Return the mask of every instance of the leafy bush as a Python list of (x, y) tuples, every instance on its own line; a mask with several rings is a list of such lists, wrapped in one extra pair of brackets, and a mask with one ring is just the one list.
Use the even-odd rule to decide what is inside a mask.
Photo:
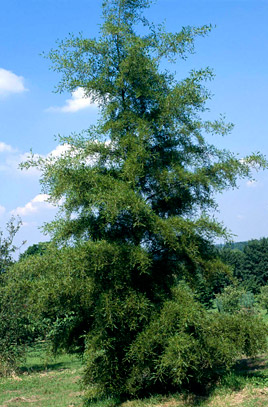
[(8, 286), (7, 282), (7, 278), (14, 262), (13, 255), (18, 248), (13, 242), (14, 238), (20, 227), (21, 222), (11, 218), (7, 224), (5, 233), (0, 230), (0, 375), (6, 375), (16, 369), (18, 362), (24, 355), (25, 344), (30, 340), (30, 335), (29, 325), (25, 311), (24, 290), (17, 290), (12, 286)]
[(182, 284), (173, 289), (173, 298), (165, 302), (161, 310), (153, 317), (151, 321), (136, 338), (129, 347), (124, 349), (124, 367), (123, 371), (118, 370), (115, 377), (113, 363), (119, 363), (115, 360), (111, 362), (111, 354), (116, 345), (110, 338), (110, 341), (88, 335), (86, 355), (87, 366), (85, 375), (89, 388), (91, 383), (102, 383), (91, 390), (91, 395), (95, 393), (106, 394), (112, 393), (138, 395), (145, 395), (158, 390), (167, 391), (183, 388), (193, 389), (207, 388), (229, 369), (242, 354), (253, 355), (266, 348), (266, 341), (267, 327), (259, 317), (243, 313), (237, 313), (233, 315), (209, 312), (197, 301), (189, 288)]
[(252, 292), (246, 291), (243, 287), (239, 286), (234, 286), (230, 285), (225, 288), (221, 294), (216, 294), (216, 305), (219, 312), (223, 312), (232, 313), (242, 310), (253, 311), (256, 300)]
[(257, 297), (258, 304), (267, 312), (268, 312), (268, 285), (261, 287), (259, 295)]
[[(16, 305), (25, 320), (24, 325), (29, 331), (27, 337), (34, 339), (49, 339), (53, 352), (62, 349), (72, 352), (84, 352), (84, 335), (87, 331), (92, 311), (91, 284), (91, 278), (87, 276), (86, 271), (89, 266), (85, 248), (65, 248), (59, 249), (51, 244), (42, 255), (38, 253), (26, 257), (13, 265), (4, 276), (4, 280), (2, 302), (6, 297), (7, 311), (11, 313), (9, 319), (21, 315), (13, 312), (12, 307)], [(8, 293), (13, 296), (8, 299)], [(19, 320), (15, 323), (19, 326)]]
[(17, 290), (14, 285), (9, 285), (4, 283), (0, 288), (0, 374), (6, 374), (15, 370), (19, 362), (24, 356), (25, 346), (33, 340), (34, 334), (28, 315), (26, 301), (26, 295), (27, 290)]
[(42, 256), (48, 248), (49, 248), (50, 244), (49, 242), (39, 242), (39, 243), (29, 246), (24, 252), (20, 254), (19, 259), (20, 260), (22, 260), (28, 257), (29, 256), (38, 255)]

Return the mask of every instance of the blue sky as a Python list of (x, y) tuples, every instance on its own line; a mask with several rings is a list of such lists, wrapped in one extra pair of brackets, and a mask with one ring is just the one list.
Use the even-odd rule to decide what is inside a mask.
[[(97, 36), (100, 23), (101, 0), (1, 0), (0, 25), (0, 128), (0, 224), (2, 228), (12, 214), (19, 214), (24, 224), (17, 239), (24, 240), (31, 244), (45, 239), (38, 227), (55, 216), (56, 210), (47, 203), (39, 185), (39, 175), (37, 171), (22, 172), (16, 168), (32, 148), (36, 154), (48, 155), (52, 150), (58, 151), (55, 134), (67, 135), (74, 131), (78, 132), (86, 128), (96, 120), (97, 108), (81, 97), (81, 91), (73, 95), (52, 93), (61, 76), (49, 69), (49, 61), (40, 56), (55, 46), (56, 40), (65, 38), (70, 33), (76, 34), (80, 32), (89, 37)], [(268, 87), (268, 0), (159, 0), (146, 12), (149, 19), (157, 23), (166, 20), (167, 29), (178, 32), (182, 26), (211, 24), (216, 27), (206, 39), (198, 39), (195, 53), (186, 62), (180, 61), (170, 68), (176, 71), (178, 79), (185, 77), (189, 69), (209, 66), (214, 69), (216, 78), (209, 86), (214, 96), (209, 105), (211, 110), (210, 117), (215, 119), (221, 112), (236, 126), (228, 137), (212, 139), (218, 147), (227, 148), (244, 156), (252, 152), (260, 151), (264, 154), (268, 154), (268, 105), (267, 101)], [(268, 171), (256, 174), (256, 183), (241, 181), (239, 190), (228, 191), (218, 197), (219, 207), (218, 217), (236, 235), (233, 240), (244, 240), (268, 236)]]

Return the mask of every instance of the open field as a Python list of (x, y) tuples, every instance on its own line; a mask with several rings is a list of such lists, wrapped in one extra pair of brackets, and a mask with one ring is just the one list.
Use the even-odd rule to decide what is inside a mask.
[(0, 407), (11, 407), (30, 406), (35, 407), (40, 406), (45, 407), (82, 406), (82, 395), (80, 383), (80, 379), (82, 368), (80, 360), (76, 358), (65, 355), (61, 355), (55, 359), (47, 357), (43, 349), (39, 346), (31, 350), (28, 355), (26, 361), (21, 368), (21, 373), (5, 378), (0, 378)]
[[(65, 355), (61, 355), (56, 359), (46, 356), (43, 348), (39, 346), (32, 349), (29, 353), (26, 361), (21, 367), (20, 373), (7, 378), (0, 378), (0, 407), (47, 407), (83, 407), (83, 395), (80, 384), (82, 372), (82, 364), (79, 359)], [(201, 397), (174, 395), (168, 397), (156, 396), (149, 399), (128, 401), (120, 405), (108, 400), (90, 404), (90, 407), (113, 407), (117, 406), (124, 407), (236, 407), (268, 407), (268, 366), (267, 357), (263, 356), (255, 360), (242, 360), (234, 372), (225, 377), (208, 397)]]

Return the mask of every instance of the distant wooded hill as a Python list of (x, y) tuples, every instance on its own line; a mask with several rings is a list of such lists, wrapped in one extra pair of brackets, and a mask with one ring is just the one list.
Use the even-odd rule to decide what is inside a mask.
[(227, 247), (225, 248), (240, 250), (242, 251), (244, 248), (249, 242), (250, 241), (243, 241), (241, 242), (234, 242), (226, 244), (220, 244), (216, 245), (216, 247), (221, 249), (222, 248)]

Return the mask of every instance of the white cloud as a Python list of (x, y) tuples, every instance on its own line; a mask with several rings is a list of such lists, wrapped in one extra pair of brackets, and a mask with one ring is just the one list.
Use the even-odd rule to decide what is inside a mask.
[(41, 176), (41, 172), (38, 168), (34, 167), (30, 167), (29, 169), (25, 169), (21, 170), (19, 167), (20, 164), (32, 158), (36, 160), (39, 158), (46, 158), (51, 157), (56, 159), (62, 155), (70, 149), (70, 146), (67, 144), (59, 145), (54, 149), (46, 155), (42, 154), (35, 154), (33, 155), (29, 152), (22, 153), (17, 150), (11, 146), (3, 142), (0, 142), (0, 152), (2, 155), (0, 163), (0, 172), (10, 173), (17, 176), (27, 176), (38, 178)]
[(22, 76), (18, 76), (12, 72), (4, 69), (0, 67), (0, 96), (6, 96), (10, 94), (23, 92), (27, 90), (24, 85), (24, 79)]
[[(37, 194), (39, 195), (35, 196), (31, 202), (36, 203), (36, 202), (41, 203), (43, 203), (46, 202), (46, 204), (49, 197), (49, 195), (47, 194)], [(50, 204), (49, 204), (49, 205), (53, 206)]]
[(40, 211), (44, 209), (55, 209), (55, 206), (48, 202), (47, 201), (49, 197), (47, 194), (39, 194), (36, 196), (29, 202), (24, 206), (22, 207), (18, 207), (12, 211), (11, 212), (12, 215), (27, 216)]
[(6, 210), (4, 206), (0, 205), (0, 217), (4, 214)]
[(78, 87), (72, 94), (71, 98), (66, 100), (65, 105), (61, 107), (51, 107), (46, 110), (49, 111), (57, 111), (67, 113), (73, 113), (83, 109), (93, 107), (98, 107), (97, 103), (93, 101), (91, 97), (86, 96), (84, 89), (82, 87)]
[[(61, 145), (56, 146), (53, 150), (46, 154), (33, 154), (33, 155), (29, 152), (22, 153), (11, 146), (0, 141), (0, 151), (1, 155), (0, 166), (0, 172), (10, 175), (18, 177), (22, 177), (41, 178), (42, 172), (39, 168), (35, 167), (30, 167), (29, 169), (25, 169), (21, 170), (19, 167), (20, 164), (27, 161), (27, 160), (32, 159), (37, 161), (39, 158), (43, 159), (50, 158), (52, 163), (62, 156), (67, 153), (71, 156), (69, 157), (74, 157), (82, 152), (78, 149), (76, 150), (70, 145), (66, 143)], [(95, 164), (99, 154), (95, 153), (90, 156), (84, 160), (85, 164), (91, 166)], [(110, 140), (104, 142), (105, 146), (110, 146)]]
[(70, 150), (71, 146), (68, 144), (66, 143), (62, 145), (59, 145), (46, 156), (50, 157), (54, 157), (56, 158), (61, 156), (65, 154), (64, 153)]
[(5, 152), (14, 152), (15, 150), (9, 145), (3, 142), (0, 142), (0, 153)]
[[(6, 153), (4, 160), (1, 161), (0, 168), (0, 172), (4, 172), (8, 173), (15, 174), (18, 176), (23, 176), (40, 177), (40, 172), (37, 168), (33, 167), (28, 169), (29, 170), (21, 170), (18, 165), (30, 158), (30, 153), (20, 153), (13, 149), (9, 151), (6, 150), (7, 155)], [(36, 153), (33, 157), (37, 158), (40, 156)]]
[(249, 180), (249, 182), (248, 180), (246, 184), (247, 186), (248, 187), (253, 188), (258, 186), (258, 182), (255, 180)]

